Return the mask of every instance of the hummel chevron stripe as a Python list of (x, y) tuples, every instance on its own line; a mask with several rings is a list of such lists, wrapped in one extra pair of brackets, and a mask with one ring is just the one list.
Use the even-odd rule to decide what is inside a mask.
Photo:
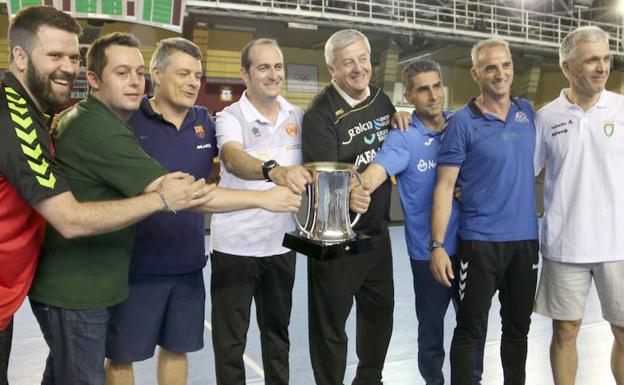
[(37, 143), (36, 147), (33, 149), (27, 146), (22, 144), (21, 146), (22, 150), (23, 153), (32, 158), (36, 160), (41, 156), (42, 152), (42, 150), (39, 143)]
[(19, 128), (15, 127), (16, 133), (19, 139), (31, 145), (35, 142), (37, 138), (37, 135), (36, 130), (33, 129), (28, 135), (25, 131), (20, 130)]
[(20, 126), (25, 129), (30, 127), (32, 123), (32, 118), (28, 116), (25, 118), (23, 118), (13, 113), (10, 113), (12, 121)]
[(5, 91), (16, 96), (21, 98), (21, 97), (18, 92), (11, 88), (12, 87), (6, 86), (5, 89)]
[(37, 132), (35, 128), (27, 131), (33, 123), (32, 119), (28, 114), (29, 110), (26, 106), (26, 102), (16, 91), (9, 87), (5, 87), (8, 108), (11, 110), (10, 115), (11, 119), (15, 125), (14, 127), (17, 136), (22, 142), (20, 145), (22, 152), (28, 157), (27, 161), (30, 169), (40, 175), (34, 175), (41, 186), (49, 188), (54, 188), (56, 182), (56, 178), (52, 172), (46, 177), (49, 167), (49, 163), (42, 156), (43, 152), (41, 147), (37, 140)]
[(28, 163), (31, 169), (37, 173), (41, 175), (45, 175), (49, 166), (49, 165), (45, 159), (42, 159), (40, 163), (36, 163), (29, 160), (28, 159)]
[(7, 94), (5, 95), (8, 101), (17, 105), (26, 105), (26, 100), (20, 97), (21, 98), (16, 98), (13, 96), (9, 94)]
[(52, 188), (50, 189), (54, 188), (54, 187), (56, 180), (56, 179), (53, 173), (50, 173), (49, 177), (47, 179), (39, 176), (36, 177), (40, 184), (45, 187)]
[(22, 115), (26, 114), (28, 111), (29, 110), (25, 107), (19, 107), (16, 104), (9, 102), (8, 105), (10, 109)]

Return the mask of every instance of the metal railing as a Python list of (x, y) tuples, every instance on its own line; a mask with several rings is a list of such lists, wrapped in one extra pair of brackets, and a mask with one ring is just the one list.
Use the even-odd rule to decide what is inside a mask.
[(535, 47), (550, 48), (558, 47), (563, 37), (572, 30), (580, 26), (589, 25), (598, 25), (611, 35), (611, 49), (615, 55), (624, 55), (622, 43), (624, 36), (624, 25), (595, 22), (581, 18), (581, 13), (577, 16), (566, 16), (537, 12), (526, 9), (489, 4), (478, 1), (450, 0), (443, 1), (421, 0), (384, 0), (380, 1), (360, 0), (249, 0), (236, 1), (224, 0), (188, 0), (187, 9), (192, 12), (221, 13), (236, 16), (260, 18), (282, 18), (288, 21), (300, 21), (311, 23), (341, 25), (363, 25), (371, 27), (386, 27), (397, 33), (408, 33), (412, 31), (426, 32), (445, 38), (460, 37), (476, 39), (496, 35), (509, 41)]

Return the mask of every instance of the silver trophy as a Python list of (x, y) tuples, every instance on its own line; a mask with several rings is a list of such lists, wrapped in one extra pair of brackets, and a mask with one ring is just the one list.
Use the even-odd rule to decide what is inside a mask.
[(352, 240), (356, 235), (352, 228), (359, 221), (360, 215), (359, 213), (351, 223), (349, 213), (349, 188), (351, 176), (355, 176), (362, 185), (362, 176), (355, 171), (355, 166), (347, 163), (329, 162), (315, 162), (302, 165), (311, 172), (314, 181), (307, 186), (308, 205), (305, 226), (301, 225), (297, 215), (292, 214), (302, 237), (319, 242), (324, 245), (332, 245)]

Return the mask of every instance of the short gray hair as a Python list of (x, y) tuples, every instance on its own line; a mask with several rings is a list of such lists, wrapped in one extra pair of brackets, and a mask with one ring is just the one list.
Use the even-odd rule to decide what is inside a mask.
[(569, 33), (562, 41), (559, 50), (559, 63), (562, 68), (564, 62), (568, 62), (576, 57), (576, 49), (579, 42), (595, 42), (603, 40), (609, 44), (609, 34), (597, 26), (583, 26), (585, 27), (580, 27)]
[(442, 81), (441, 69), (440, 65), (436, 62), (432, 60), (421, 60), (412, 62), (404, 69), (403, 76), (403, 82), (404, 88), (407, 92), (411, 92), (413, 87), (413, 77), (421, 73), (433, 72), (437, 73), (441, 81)]
[(152, 56), (150, 64), (150, 70), (155, 68), (159, 71), (163, 73), (169, 64), (169, 57), (176, 52), (182, 52), (187, 54), (200, 61), (202, 60), (202, 54), (200, 49), (196, 44), (189, 40), (179, 37), (173, 37), (164, 39), (157, 43), (157, 47)]
[(503, 39), (497, 38), (490, 38), (478, 41), (476, 44), (474, 44), (471, 50), (472, 67), (477, 68), (479, 54), (483, 49), (495, 46), (502, 46), (506, 48), (510, 53), (509, 43)]
[(359, 40), (363, 42), (370, 57), (371, 49), (370, 44), (366, 36), (360, 32), (354, 29), (345, 29), (336, 32), (330, 36), (325, 45), (324, 52), (326, 64), (330, 65), (334, 64), (335, 56), (335, 52), (345, 47), (354, 43)]

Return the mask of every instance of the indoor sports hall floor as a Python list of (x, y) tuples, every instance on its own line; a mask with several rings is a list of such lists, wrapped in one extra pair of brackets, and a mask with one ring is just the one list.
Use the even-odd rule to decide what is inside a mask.
[[(394, 259), (395, 297), (394, 331), (383, 374), (385, 385), (419, 385), (424, 383), (417, 370), (417, 324), (414, 308), (411, 270), (406, 250), (402, 226), (391, 227)], [(611, 347), (613, 339), (608, 325), (602, 318), (596, 294), (592, 288), (579, 340), (579, 366), (577, 385), (613, 385), (609, 361)], [(27, 301), (16, 316), (12, 356), (9, 369), (10, 385), (39, 385), (47, 352), (47, 348)], [(314, 385), (308, 352), (306, 284), (306, 257), (299, 255), (297, 263), (297, 275), (293, 297), (294, 302), (290, 329), (291, 337), (291, 385)], [(534, 314), (529, 339), (529, 349), (527, 367), (527, 385), (553, 385), (550, 373), (548, 350), (551, 333), (550, 320)], [(499, 304), (495, 296), (490, 317), (485, 356), (483, 385), (498, 385), (503, 383), (499, 356), (500, 336)], [(189, 385), (210, 385), (215, 383), (211, 342), (210, 303), (209, 296), (206, 305), (205, 335), (205, 349), (189, 355)], [(248, 335), (246, 355), (247, 384), (264, 384), (257, 326), (253, 320)], [(136, 385), (156, 385), (155, 358), (135, 365)], [(349, 353), (345, 384), (350, 384), (355, 372), (357, 361), (354, 351), (355, 322), (352, 314), (348, 321)], [(446, 337), (447, 349), (450, 344), (454, 313), (451, 309), (446, 318), (449, 332)], [(210, 270), (209, 265), (203, 273), (208, 287)], [(449, 369), (447, 361), (444, 368), (447, 379)]]

